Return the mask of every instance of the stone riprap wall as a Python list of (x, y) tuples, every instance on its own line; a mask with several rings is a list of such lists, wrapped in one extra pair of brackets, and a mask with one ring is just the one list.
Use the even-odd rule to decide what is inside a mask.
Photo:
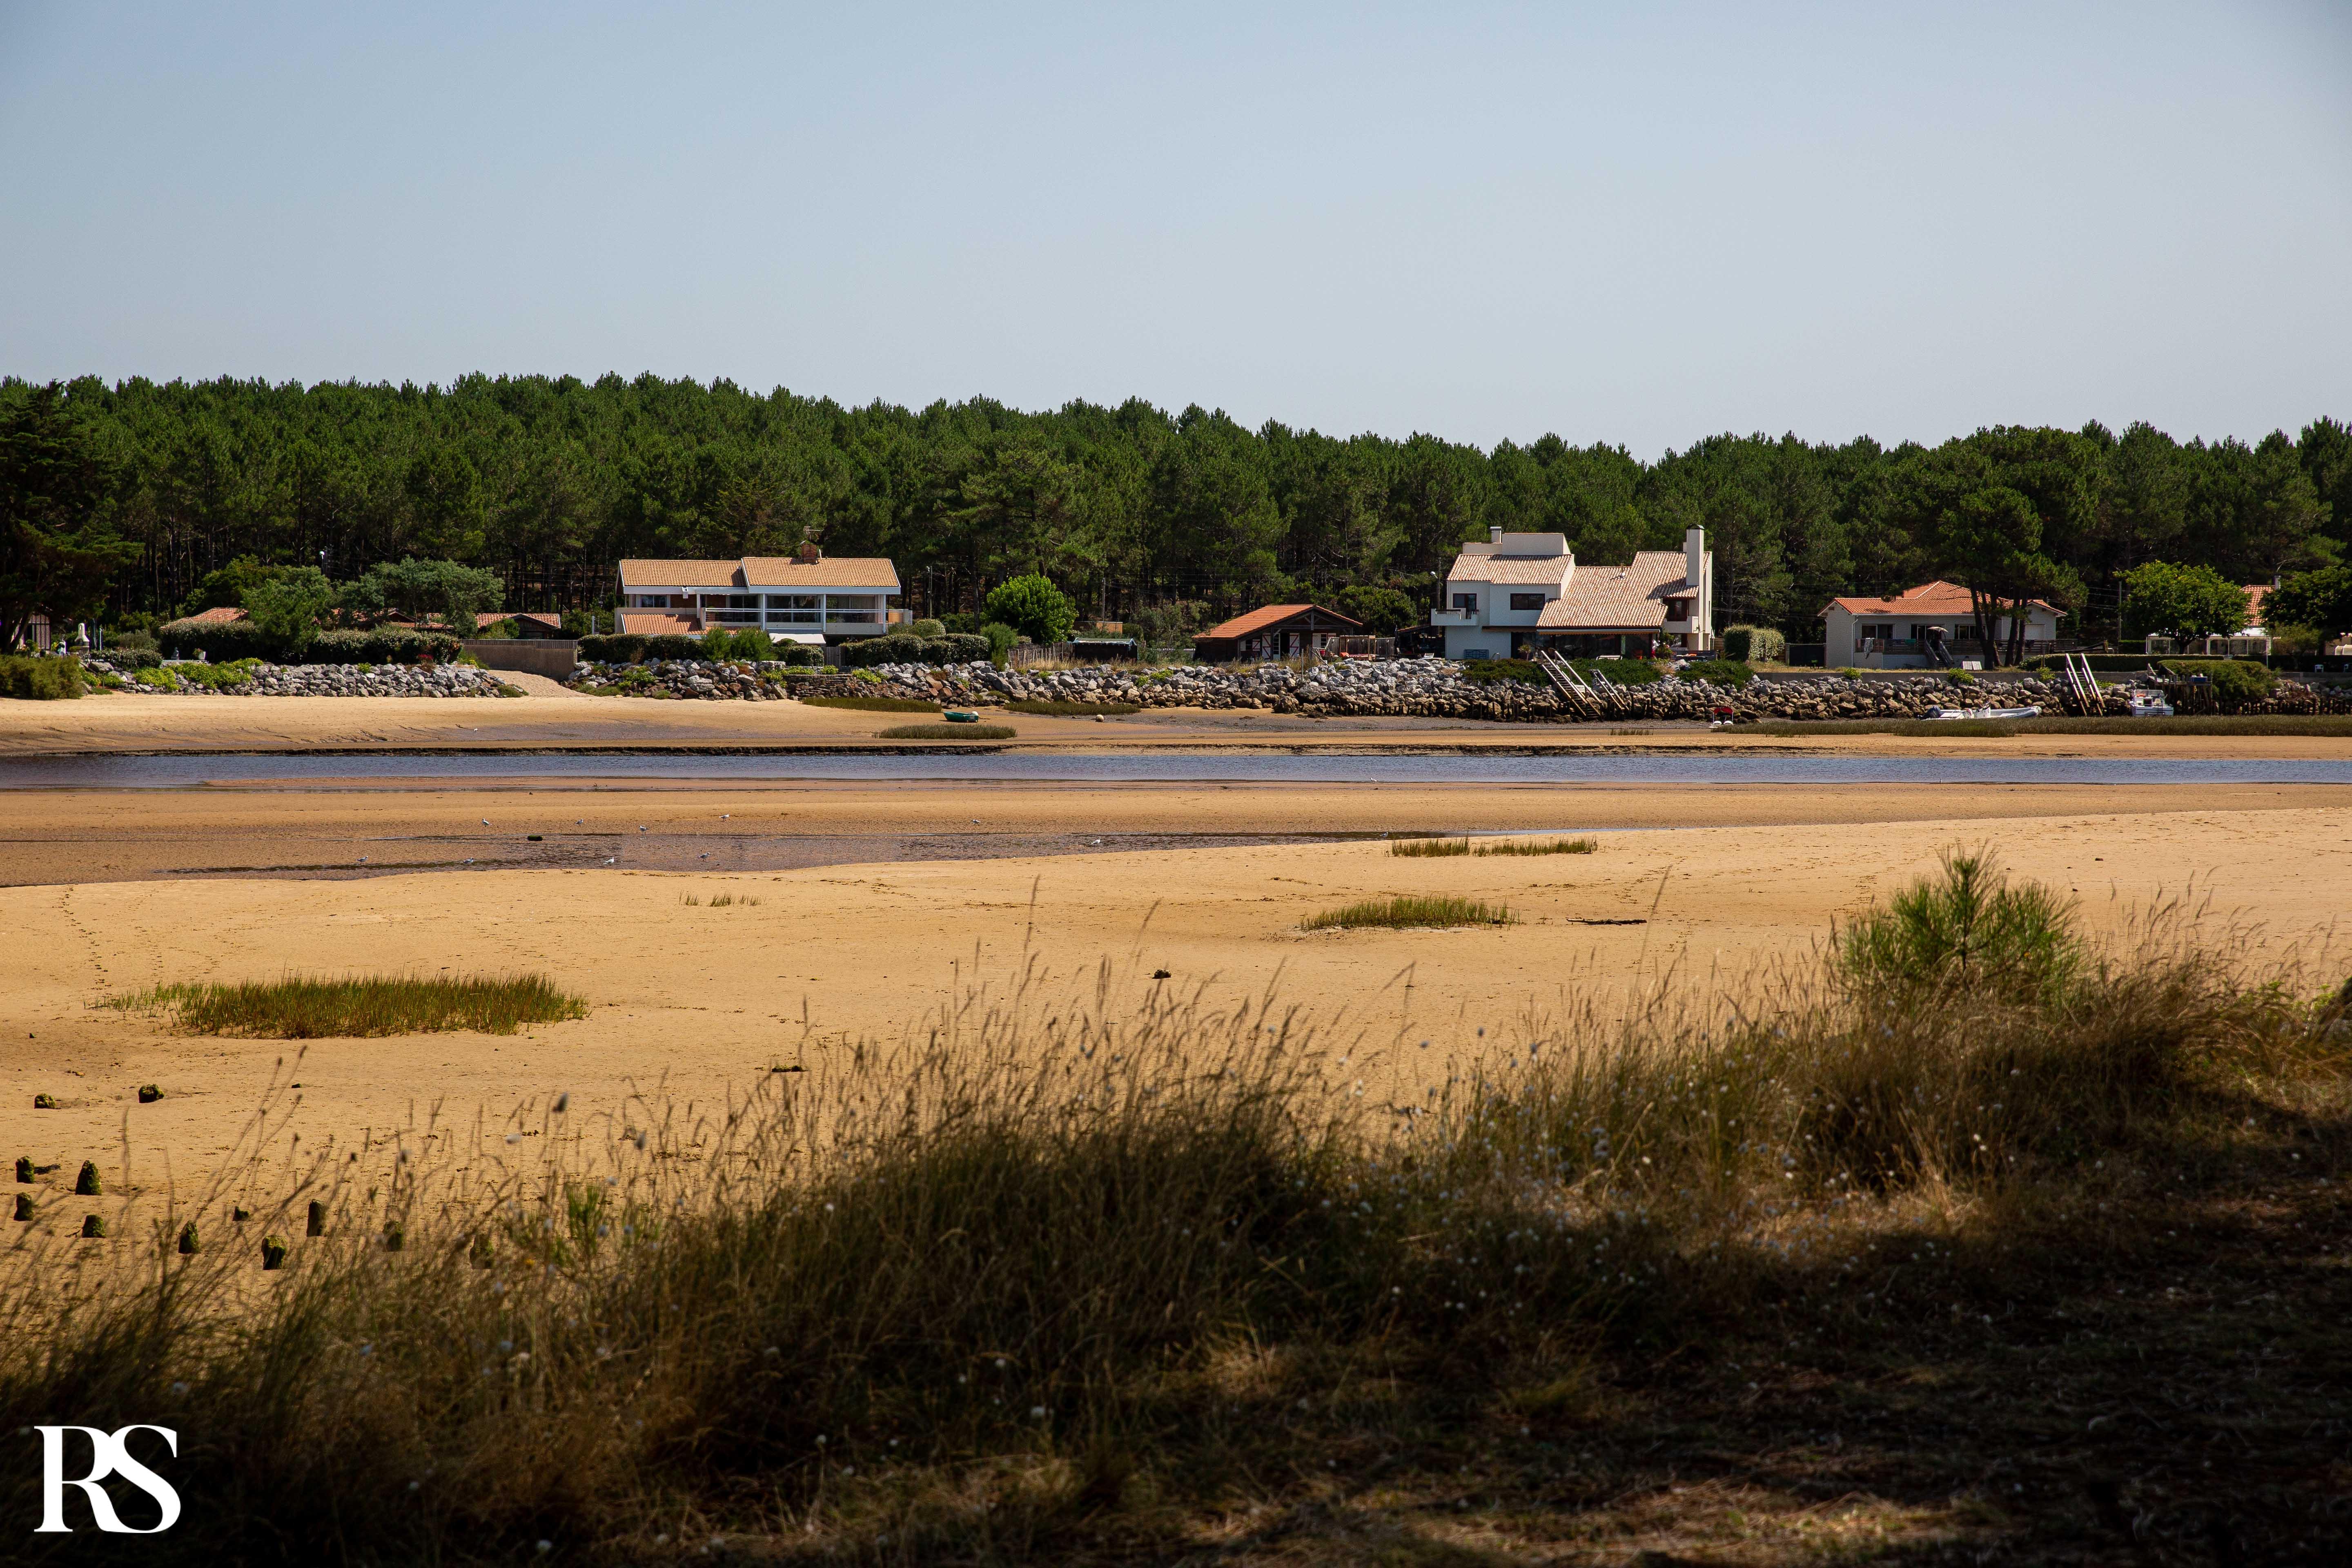
[[(282, 666), (264, 663), (248, 668), (243, 680), (214, 686), (191, 679), (169, 688), (139, 683), (127, 689), (164, 694), (240, 697), (318, 696), (424, 698), (491, 697), (521, 694), (495, 673), (466, 666), (325, 665)], [(111, 665), (100, 658), (85, 659), (85, 668), (131, 679), (137, 671)]]
[[(1133, 704), (1148, 708), (1250, 709), (1316, 716), (1413, 716), (1535, 722), (1571, 722), (1580, 716), (1549, 685), (1472, 681), (1448, 660), (1425, 659), (1334, 661), (1304, 673), (1283, 666), (1177, 666), (1139, 672), (1107, 667), (1047, 672), (998, 669), (985, 663), (942, 667), (888, 665), (872, 668), (873, 680), (837, 673), (679, 660), (635, 666), (580, 665), (568, 684), (598, 694), (677, 700), (772, 700), (785, 694), (899, 696), (970, 708), (1024, 700)], [(1612, 720), (1708, 720), (1727, 707), (1739, 719), (1918, 718), (1936, 707), (2038, 704), (2055, 711), (2056, 688), (2033, 678), (1996, 679), (1960, 688), (1936, 675), (1898, 679), (1847, 678), (1832, 674), (1734, 688), (1677, 679), (1624, 689)]]
[[(893, 689), (969, 703), (1025, 700), (1135, 703), (1143, 707), (1247, 708), (1314, 716), (1413, 716), (1548, 722), (1573, 721), (1581, 715), (1550, 685), (1471, 681), (1449, 660), (1426, 658), (1335, 661), (1305, 672), (1282, 666), (1181, 666), (1135, 675), (1106, 668), (1031, 673), (977, 665), (940, 668), (887, 666), (877, 669)], [(1708, 720), (1724, 708), (1743, 719), (1916, 718), (1939, 706), (2055, 704), (2055, 688), (2038, 679), (2018, 679), (1959, 688), (1938, 677), (1894, 680), (1824, 676), (1796, 680), (1756, 681), (1738, 688), (1680, 679), (1620, 689), (1612, 720)]]

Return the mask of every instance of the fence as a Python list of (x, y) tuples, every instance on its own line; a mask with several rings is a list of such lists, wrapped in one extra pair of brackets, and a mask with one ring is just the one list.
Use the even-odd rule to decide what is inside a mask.
[(568, 676), (578, 660), (578, 642), (571, 638), (463, 639), (462, 648), (487, 668), (522, 671), (544, 676), (560, 680)]

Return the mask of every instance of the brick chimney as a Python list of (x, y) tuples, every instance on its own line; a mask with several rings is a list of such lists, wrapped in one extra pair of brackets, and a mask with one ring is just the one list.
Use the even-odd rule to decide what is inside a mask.
[(822, 552), (813, 538), (805, 532), (794, 557), (796, 564), (814, 565), (822, 562)]

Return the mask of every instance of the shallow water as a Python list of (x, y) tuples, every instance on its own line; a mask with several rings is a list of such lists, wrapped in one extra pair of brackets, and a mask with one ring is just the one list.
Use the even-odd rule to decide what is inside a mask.
[(527, 778), (728, 783), (772, 780), (1153, 783), (1225, 783), (1854, 784), (2352, 784), (2352, 761), (2283, 759), (2194, 759), (1813, 755), (1644, 752), (1561, 755), (1479, 752), (1412, 754), (1154, 750), (1149, 752), (761, 754), (395, 753), (97, 756), (0, 760), (0, 788), (185, 788), (215, 784), (326, 787), (360, 779), (411, 779), (425, 782)]

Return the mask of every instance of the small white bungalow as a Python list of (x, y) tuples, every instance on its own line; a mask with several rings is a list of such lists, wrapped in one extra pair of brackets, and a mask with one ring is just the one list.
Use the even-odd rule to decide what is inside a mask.
[[(1833, 599), (1822, 613), (1825, 627), (1825, 661), (1832, 667), (1921, 668), (1981, 658), (1969, 588), (1939, 580), (1911, 588), (1894, 597), (1851, 596)], [(2060, 610), (2033, 599), (2023, 604), (2025, 650), (2047, 653), (2055, 640)], [(1995, 636), (2005, 645), (2013, 633), (2018, 606), (2002, 600), (1993, 618)]]

